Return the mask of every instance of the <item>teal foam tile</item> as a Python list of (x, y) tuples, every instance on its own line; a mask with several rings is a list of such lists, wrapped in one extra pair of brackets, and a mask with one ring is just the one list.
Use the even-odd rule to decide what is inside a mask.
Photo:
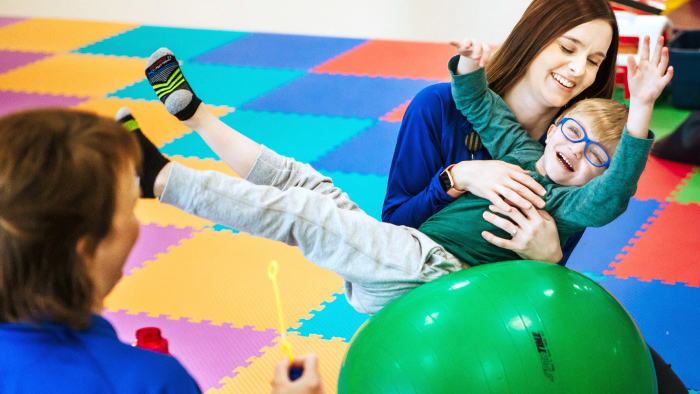
[(193, 157), (201, 159), (208, 159), (221, 160), (196, 132), (192, 131), (166, 144), (160, 148), (161, 153), (170, 156)]
[(178, 60), (185, 61), (215, 49), (247, 35), (248, 33), (229, 31), (194, 29), (148, 26), (142, 26), (84, 47), (74, 52), (84, 53), (147, 58), (160, 47), (166, 47), (172, 51)]
[(223, 117), (222, 121), (254, 140), (283, 155), (293, 157), (300, 162), (309, 163), (318, 159), (372, 126), (377, 121), (370, 119), (348, 118), (344, 117), (290, 113), (244, 110), (238, 110)]
[(297, 332), (302, 336), (319, 335), (324, 339), (341, 338), (346, 342), (350, 341), (356, 332), (368, 319), (369, 315), (360, 313), (356, 311), (351, 307), (342, 293), (334, 294), (336, 298), (331, 302), (324, 302), (321, 310), (312, 312), (313, 318), (300, 320), (301, 324), (300, 328), (289, 331)]
[[(283, 70), (221, 65), (203, 64), (194, 64), (185, 62), (182, 67), (183, 73), (197, 96), (203, 100), (206, 104), (222, 106), (237, 107), (304, 75), (304, 71), (294, 70)], [(109, 95), (113, 97), (150, 100), (157, 100), (157, 97), (148, 83), (144, 76), (143, 80), (133, 85), (124, 88)]]
[(388, 176), (379, 176), (371, 174), (348, 173), (338, 172), (330, 172), (322, 171), (323, 174), (332, 178), (335, 185), (348, 194), (350, 198), (354, 202), (369, 215), (380, 221), (381, 221), (381, 212), (387, 185)]

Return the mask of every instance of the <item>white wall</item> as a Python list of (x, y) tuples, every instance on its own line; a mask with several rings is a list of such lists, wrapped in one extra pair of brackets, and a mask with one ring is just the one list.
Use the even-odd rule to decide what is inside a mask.
[(502, 43), (531, 0), (246, 0), (0, 0), (0, 16), (44, 17), (122, 22), (163, 26), (203, 28), (252, 32), (266, 32), (361, 38), (377, 38), (441, 42), (468, 37), (479, 38), (493, 44)]

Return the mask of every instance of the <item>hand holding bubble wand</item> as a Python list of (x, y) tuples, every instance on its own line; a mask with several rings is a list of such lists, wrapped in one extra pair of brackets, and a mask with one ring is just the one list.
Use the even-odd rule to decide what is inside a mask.
[[(277, 281), (278, 265), (276, 261), (272, 260), (268, 266), (268, 277), (272, 280), (275, 294), (279, 322), (280, 324), (280, 330), (282, 347), (281, 352), (283, 356), (288, 356), (289, 364), (292, 365), (293, 359), (293, 355), (290, 342), (288, 342), (284, 322), (278, 285)], [(300, 377), (303, 371), (303, 368), (291, 367), (289, 373), (290, 380), (294, 381)]]

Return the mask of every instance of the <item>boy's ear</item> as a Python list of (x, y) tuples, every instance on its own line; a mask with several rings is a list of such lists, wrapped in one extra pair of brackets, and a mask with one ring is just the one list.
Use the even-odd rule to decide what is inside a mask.
[(548, 129), (547, 132), (547, 137), (545, 141), (545, 143), (547, 143), (551, 134), (555, 131), (557, 127), (555, 124), (551, 124)]

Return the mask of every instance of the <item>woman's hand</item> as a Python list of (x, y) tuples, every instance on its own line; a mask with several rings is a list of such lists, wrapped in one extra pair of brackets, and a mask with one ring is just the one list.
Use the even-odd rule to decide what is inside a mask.
[[(271, 394), (324, 394), (325, 392), (320, 375), (317, 356), (313, 354), (308, 354), (295, 358), (290, 366), (289, 359), (285, 357), (276, 365), (272, 382), (272, 389)], [(300, 368), (304, 371), (299, 378), (293, 381), (289, 380), (289, 371), (290, 367)]]
[(482, 237), (494, 245), (511, 250), (524, 259), (542, 261), (552, 263), (557, 263), (564, 257), (560, 245), (560, 240), (554, 219), (545, 211), (534, 208), (520, 210), (512, 209), (506, 212), (491, 204), (490, 210), (508, 217), (511, 220), (487, 211), (483, 214), (484, 219), (490, 223), (513, 235), (511, 240), (500, 238), (487, 231), (482, 232)]
[(521, 168), (519, 166), (496, 160), (475, 160), (458, 162), (449, 172), (454, 181), (456, 189), (466, 191), (480, 197), (488, 200), (503, 211), (513, 211), (513, 206), (524, 210), (531, 209), (533, 205), (539, 208), (544, 208), (545, 202), (540, 196), (544, 195), (547, 190), (528, 175), (528, 171)]

